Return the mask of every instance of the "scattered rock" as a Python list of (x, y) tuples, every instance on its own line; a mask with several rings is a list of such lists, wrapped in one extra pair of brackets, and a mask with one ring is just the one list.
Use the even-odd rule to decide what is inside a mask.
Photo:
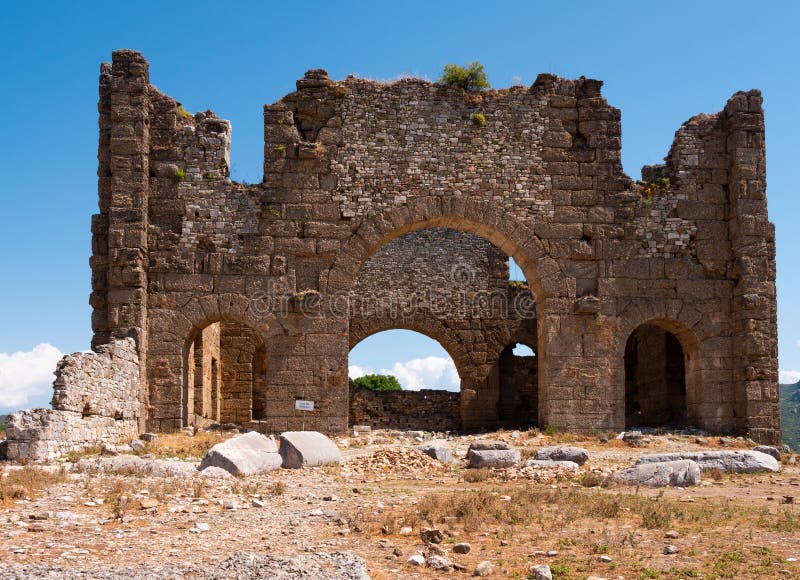
[(561, 446), (557, 447), (544, 447), (537, 450), (533, 459), (539, 460), (562, 461), (569, 461), (581, 465), (587, 461), (589, 457), (588, 451), (582, 448), (570, 446)]
[(613, 559), (609, 556), (605, 555), (601, 555), (599, 559), (603, 562), (605, 563), (609, 563), (613, 562)]
[(200, 471), (199, 473), (202, 477), (215, 478), (232, 478), (234, 477), (231, 473), (220, 467), (213, 466), (209, 466)]
[(432, 441), (415, 447), (430, 457), (444, 463), (451, 463), (455, 461), (450, 450), (442, 440), (432, 440)]
[(420, 554), (411, 555), (407, 561), (407, 564), (415, 566), (424, 566), (426, 562), (424, 557)]
[(201, 532), (206, 532), (210, 531), (210, 526), (208, 523), (202, 522), (196, 522), (195, 525), (195, 529), (196, 529)]
[(665, 538), (670, 539), (676, 539), (680, 537), (680, 534), (676, 531), (672, 530), (665, 532)]
[(258, 508), (262, 508), (266, 506), (266, 502), (263, 501), (258, 499), (253, 499), (252, 502), (252, 506)]
[(663, 554), (667, 555), (671, 555), (679, 553), (679, 549), (675, 545), (669, 544), (665, 546), (663, 550)]
[(554, 469), (558, 468), (574, 470), (575, 471), (579, 470), (579, 465), (572, 461), (550, 460), (530, 459), (524, 462), (525, 467), (530, 467), (548, 469)]
[(720, 437), (718, 441), (721, 446), (729, 446), (735, 443), (736, 439), (729, 437)]
[(502, 441), (485, 439), (483, 440), (478, 440), (471, 443), (468, 448), (468, 452), (471, 451), (498, 450), (507, 450), (510, 448), (508, 444)]
[(533, 580), (552, 580), (553, 576), (549, 565), (543, 564), (544, 565), (539, 565), (533, 568)]
[(134, 439), (129, 442), (129, 447), (134, 451), (143, 451), (145, 448), (145, 443), (142, 441), (138, 439)]
[(643, 485), (651, 487), (660, 487), (671, 486), (684, 487), (696, 485), (700, 482), (700, 468), (696, 462), (688, 460), (676, 460), (667, 462), (638, 464), (633, 467), (616, 472), (612, 476), (613, 481), (629, 485)]
[(420, 537), (423, 542), (427, 543), (436, 544), (440, 544), (444, 540), (444, 536), (443, 532), (437, 529), (432, 529), (424, 528), (420, 533)]
[(473, 572), (472, 576), (477, 577), (486, 577), (492, 574), (494, 570), (494, 564), (490, 561), (486, 560), (479, 563), (475, 568)]
[(714, 451), (647, 454), (640, 456), (635, 465), (681, 460), (690, 460), (696, 462), (702, 471), (717, 469), (727, 472), (743, 473), (774, 472), (780, 472), (780, 465), (774, 457), (758, 451), (749, 450), (735, 451)]
[(159, 505), (159, 501), (153, 498), (146, 497), (140, 500), (141, 509), (151, 509), (155, 508)]
[(781, 451), (777, 448), (773, 446), (764, 445), (760, 445), (753, 448), (753, 451), (756, 451), (767, 454), (773, 457), (780, 462), (781, 456)]
[(333, 441), (321, 433), (314, 431), (291, 431), (280, 434), (280, 455), (283, 460), (283, 468), (297, 469), (305, 466), (309, 467), (320, 466), (341, 462), (342, 457), (340, 451)]
[(236, 510), (239, 508), (238, 504), (235, 500), (231, 499), (227, 499), (223, 501), (223, 508), (227, 510)]
[(504, 468), (511, 467), (519, 463), (521, 458), (521, 453), (517, 450), (477, 450), (469, 449), (467, 456), (470, 468)]
[(452, 571), (453, 568), (452, 563), (449, 559), (441, 555), (431, 555), (426, 561), (427, 566), (433, 569), (438, 571), (447, 572)]
[(400, 528), (399, 533), (401, 535), (410, 535), (413, 533), (413, 529), (409, 526), (405, 526)]
[(206, 453), (201, 462), (199, 469), (202, 471), (211, 466), (224, 469), (234, 476), (246, 476), (278, 469), (281, 465), (282, 461), (274, 438), (265, 436), (256, 432), (250, 432), (245, 434), (236, 436), (214, 446)]
[(468, 554), (471, 550), (471, 544), (465, 542), (461, 542), (453, 545), (453, 552), (457, 554)]
[(147, 432), (140, 435), (140, 439), (146, 442), (150, 443), (154, 443), (158, 441), (158, 435), (154, 433)]

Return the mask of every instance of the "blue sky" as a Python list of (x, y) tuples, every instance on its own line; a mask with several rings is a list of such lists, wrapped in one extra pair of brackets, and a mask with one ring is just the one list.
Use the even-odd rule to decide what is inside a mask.
[[(210, 108), (233, 123), (232, 177), (253, 182), (261, 180), (262, 107), (291, 91), (306, 69), (324, 67), (337, 79), (353, 73), (379, 80), (412, 73), (436, 79), (444, 63), (481, 60), (494, 87), (510, 86), (515, 78), (529, 85), (539, 72), (603, 79), (606, 99), (622, 110), (624, 167), (636, 179), (643, 164), (659, 162), (667, 152), (677, 127), (695, 113), (720, 111), (729, 95), (740, 89), (760, 88), (764, 92), (767, 126), (769, 210), (778, 234), (778, 278), (781, 370), (800, 378), (800, 311), (793, 307), (793, 293), (800, 285), (800, 269), (793, 253), (800, 239), (796, 165), (800, 130), (800, 77), (794, 73), (800, 54), (797, 41), (800, 10), (795, 2), (577, 2), (306, 2), (298, 3), (241, 2), (222, 4), (206, 2), (3, 2), (0, 23), (0, 101), (4, 128), (0, 154), (1, 182), (0, 243), (3, 249), (0, 340), (0, 412), (4, 393), (27, 384), (24, 404), (42, 403), (50, 393), (31, 377), (31, 369), (60, 353), (86, 349), (90, 341), (89, 296), (90, 215), (96, 211), (97, 82), (99, 66), (117, 48), (140, 49), (151, 62), (151, 82), (193, 111)], [(351, 363), (378, 369), (434, 354), (408, 333), (397, 333), (388, 349), (380, 339), (363, 342)], [(22, 404), (6, 396), (6, 408)]]

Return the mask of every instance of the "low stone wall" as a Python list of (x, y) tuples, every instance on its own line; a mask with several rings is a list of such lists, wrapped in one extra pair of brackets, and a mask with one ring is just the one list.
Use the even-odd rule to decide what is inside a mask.
[(447, 431), (459, 430), (461, 425), (460, 412), (460, 393), (439, 390), (401, 391), (387, 391), (377, 392), (365, 389), (359, 389), (351, 386), (349, 413), (350, 425), (368, 425), (374, 428)]
[(17, 412), (7, 418), (6, 459), (51, 460), (61, 454), (107, 443), (113, 443), (138, 437), (138, 422), (141, 412), (138, 396), (139, 386), (139, 362), (134, 341), (129, 338), (98, 347), (97, 352), (77, 353), (63, 357), (56, 367), (52, 405), (54, 409), (36, 409)]

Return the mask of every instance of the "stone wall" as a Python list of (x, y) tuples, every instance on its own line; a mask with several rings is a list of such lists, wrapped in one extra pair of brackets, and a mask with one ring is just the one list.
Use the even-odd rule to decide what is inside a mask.
[(350, 394), (349, 415), (350, 425), (366, 425), (373, 428), (438, 431), (457, 431), (461, 428), (460, 411), (460, 393), (439, 390), (401, 391), (383, 391), (379, 392), (351, 387)]
[[(293, 93), (264, 108), (264, 180), (256, 185), (237, 184), (229, 179), (231, 125), (209, 112), (187, 115), (176, 101), (150, 86), (146, 59), (132, 51), (118, 51), (100, 73), (99, 214), (93, 218), (92, 293), (94, 345), (125, 336), (135, 337), (142, 369), (139, 397), (149, 428), (171, 430), (186, 424), (188, 344), (201, 328), (224, 319), (246, 325), (265, 347), (262, 430), (300, 429), (303, 415), (292, 408), (295, 398), (314, 399), (317, 411), (305, 418), (306, 428), (338, 432), (348, 425), (347, 358), (354, 334), (380, 330), (387, 323), (369, 315), (351, 323), (350, 300), (372, 258), (407, 234), (443, 227), (480, 237), (520, 264), (535, 300), (538, 425), (583, 431), (625, 427), (625, 344), (637, 327), (652, 323), (672, 333), (685, 351), (686, 422), (719, 432), (748, 432), (761, 442), (779, 441), (774, 230), (767, 215), (762, 101), (758, 91), (736, 93), (718, 114), (693, 117), (679, 129), (663, 166), (646, 167), (639, 183), (622, 172), (620, 112), (602, 97), (600, 81), (540, 75), (533, 85), (475, 94), (414, 79), (382, 84), (351, 77), (337, 82), (320, 70), (308, 71)], [(461, 413), (465, 427), (496, 422), (497, 396), (483, 357), (484, 344), (501, 344), (485, 317), (459, 320), (457, 330), (422, 312), (401, 321), (405, 325), (421, 324), (447, 338), (472, 335), (454, 355), (462, 377), (474, 381), (462, 392)]]
[(56, 367), (52, 409), (34, 409), (11, 414), (7, 420), (7, 459), (29, 458), (36, 460), (51, 459), (61, 454), (107, 443), (114, 443), (138, 437), (138, 423), (141, 412), (138, 401), (139, 385), (139, 364), (134, 340), (129, 338), (98, 347), (96, 352), (77, 353), (63, 357)]

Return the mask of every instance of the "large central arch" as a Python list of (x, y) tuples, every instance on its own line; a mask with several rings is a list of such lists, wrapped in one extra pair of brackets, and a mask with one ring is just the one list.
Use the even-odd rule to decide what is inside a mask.
[[(412, 232), (434, 228), (445, 228), (474, 234), (495, 245), (519, 265), (535, 298), (535, 303), (524, 305), (533, 310), (530, 314), (539, 320), (543, 319), (547, 297), (566, 295), (567, 291), (565, 281), (557, 262), (548, 257), (539, 238), (530, 227), (515, 217), (499, 212), (489, 204), (476, 201), (431, 197), (411, 199), (407, 206), (371, 216), (365, 219), (346, 243), (329, 274), (327, 290), (330, 295), (339, 295), (350, 292), (366, 262), (385, 244)], [(462, 426), (467, 429), (498, 426), (497, 411), (487, 415), (486, 409), (497, 407), (496, 394), (484, 384), (488, 381), (497, 382), (497, 361), (507, 344), (523, 338), (519, 336), (506, 336), (482, 360), (473, 360), (466, 348), (455, 347), (459, 342), (455, 334), (442, 327), (435, 338), (444, 345), (449, 343), (462, 380)], [(367, 332), (374, 333), (380, 329), (407, 328), (431, 336), (432, 327), (429, 317), (423, 321), (411, 319), (401, 320), (357, 322), (359, 326), (365, 325), (368, 330), (351, 329), (350, 346)], [(546, 400), (546, 369), (542, 362), (546, 356), (546, 342), (541, 335), (543, 325), (537, 324), (537, 357), (541, 370), (538, 375), (539, 400)]]

